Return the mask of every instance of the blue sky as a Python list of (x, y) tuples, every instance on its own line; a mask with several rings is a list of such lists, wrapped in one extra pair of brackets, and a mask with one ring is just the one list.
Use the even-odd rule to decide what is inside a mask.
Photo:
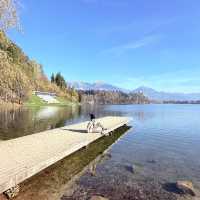
[(64, 0), (54, 1), (44, 0), (40, 1), (30, 0), (21, 0), (21, 8), (20, 12), (23, 34), (13, 30), (8, 33), (11, 38), (20, 46), (29, 57), (36, 60), (43, 65), (45, 73), (50, 76), (52, 72), (61, 72), (67, 81), (78, 80), (90, 82), (97, 81), (102, 81), (126, 88), (131, 89), (141, 86), (153, 87), (154, 89), (175, 92), (200, 92), (200, 1), (198, 0), (150, 0)]

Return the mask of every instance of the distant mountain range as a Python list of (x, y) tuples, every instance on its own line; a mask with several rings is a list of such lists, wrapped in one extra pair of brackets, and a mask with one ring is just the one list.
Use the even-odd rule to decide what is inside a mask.
[(151, 88), (142, 86), (132, 90), (128, 90), (114, 86), (113, 85), (101, 82), (90, 83), (84, 82), (69, 82), (71, 83), (67, 83), (72, 87), (73, 87), (78, 90), (92, 90), (99, 91), (121, 91), (127, 93), (133, 92), (134, 93), (142, 92), (143, 94), (151, 100), (164, 101), (195, 101), (200, 100), (200, 93), (173, 93), (161, 91), (157, 91)]
[(114, 86), (113, 85), (102, 82), (99, 81), (99, 82), (90, 83), (86, 82), (81, 82), (75, 81), (73, 82), (68, 82), (68, 84), (69, 86), (74, 88), (78, 90), (87, 90), (104, 91), (118, 91), (129, 92), (128, 90)]
[(169, 100), (176, 101), (195, 101), (200, 100), (200, 93), (174, 93), (159, 91), (157, 91), (151, 88), (145, 87), (140, 87), (132, 91), (135, 92), (141, 92), (150, 99), (152, 100), (165, 101), (171, 101)]

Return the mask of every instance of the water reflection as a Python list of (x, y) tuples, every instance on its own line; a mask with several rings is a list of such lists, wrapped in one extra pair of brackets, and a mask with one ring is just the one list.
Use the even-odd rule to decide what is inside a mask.
[(45, 130), (51, 129), (59, 127), (64, 126), (67, 120), (75, 118), (80, 115), (80, 107), (78, 106), (74, 106), (72, 107), (59, 107), (27, 108), (9, 109), (0, 110), (0, 138), (1, 140), (5, 140), (19, 137), (31, 134)]
[(113, 113), (117, 113), (117, 115), (121, 116), (129, 116), (134, 117), (134, 120), (136, 120), (141, 123), (142, 123), (149, 120), (155, 117), (155, 110), (157, 109), (156, 106), (152, 105), (134, 105), (136, 106), (130, 105), (114, 105), (112, 106), (108, 106), (106, 110), (111, 112)]
[(36, 117), (37, 120), (47, 119), (53, 117), (58, 111), (59, 113), (60, 108), (58, 107), (45, 107), (43, 108), (37, 112)]
[(6, 140), (15, 138), (35, 133), (42, 131), (56, 128), (61, 127), (68, 124), (76, 123), (82, 121), (88, 120), (89, 116), (87, 115), (90, 113), (94, 113), (98, 117), (106, 116), (107, 115), (120, 116), (123, 114), (118, 111), (107, 111), (104, 106), (96, 106), (90, 105), (92, 106), (83, 106), (53, 107), (52, 106), (46, 107), (33, 107), (31, 108), (21, 107), (17, 109), (0, 109), (0, 140)]

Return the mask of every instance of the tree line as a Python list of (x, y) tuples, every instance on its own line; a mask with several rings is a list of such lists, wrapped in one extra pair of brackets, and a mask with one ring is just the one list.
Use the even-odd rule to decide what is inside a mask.
[(66, 89), (67, 88), (67, 84), (64, 78), (59, 71), (58, 74), (57, 72), (54, 76), (54, 73), (52, 73), (51, 78), (51, 83), (54, 83), (55, 84), (62, 89)]
[(141, 93), (125, 93), (121, 91), (98, 91), (92, 90), (84, 91), (80, 90), (78, 91), (79, 95), (79, 101), (83, 104), (99, 104), (103, 105), (110, 104), (146, 104), (150, 103), (150, 100), (145, 96)]

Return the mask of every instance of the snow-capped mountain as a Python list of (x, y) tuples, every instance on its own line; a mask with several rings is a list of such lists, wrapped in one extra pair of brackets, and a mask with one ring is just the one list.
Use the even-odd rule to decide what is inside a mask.
[(195, 101), (200, 100), (200, 93), (173, 93), (161, 91), (157, 91), (151, 88), (142, 86), (132, 90), (132, 91), (125, 89), (117, 87), (113, 85), (102, 82), (97, 82), (93, 83), (83, 82), (75, 81), (77, 82), (69, 82), (68, 85), (78, 90), (83, 90), (110, 91), (121, 91), (127, 93), (131, 92), (134, 93), (142, 92), (143, 94), (151, 100), (166, 101), (171, 101), (169, 100), (176, 101)]
[(102, 91), (119, 91), (128, 92), (128, 90), (117, 87), (110, 84), (109, 84), (102, 82), (97, 82), (93, 83), (83, 82), (73, 81), (75, 82), (69, 82), (68, 84), (69, 86), (74, 88), (78, 90), (94, 90), (99, 91), (97, 90)]

